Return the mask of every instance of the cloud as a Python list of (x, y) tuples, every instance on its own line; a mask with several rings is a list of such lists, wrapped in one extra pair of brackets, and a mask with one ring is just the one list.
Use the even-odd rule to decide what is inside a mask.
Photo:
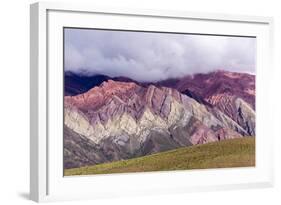
[(238, 72), (255, 73), (255, 62), (256, 42), (256, 38), (218, 36), (177, 34), (138, 32), (113, 31), (86, 29), (65, 29), (65, 70), (89, 75), (98, 74), (103, 74), (112, 77), (125, 76), (140, 81), (157, 81), (172, 78), (180, 77), (197, 73), (205, 73), (221, 69)]

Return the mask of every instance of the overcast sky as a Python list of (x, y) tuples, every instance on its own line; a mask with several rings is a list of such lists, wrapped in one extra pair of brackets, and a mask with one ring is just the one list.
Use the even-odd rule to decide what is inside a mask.
[(256, 42), (256, 38), (215, 36), (201, 35), (175, 34), (140, 32), (110, 31), (101, 30), (84, 29), (65, 29), (65, 70), (89, 75), (100, 74), (107, 75), (111, 77), (125, 76), (140, 81), (157, 81), (171, 78), (182, 77), (186, 75), (211, 72), (220, 69), (231, 71), (240, 72), (255, 73), (255, 62)]

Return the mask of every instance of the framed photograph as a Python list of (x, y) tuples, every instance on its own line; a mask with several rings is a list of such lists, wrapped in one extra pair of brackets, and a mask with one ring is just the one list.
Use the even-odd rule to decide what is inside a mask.
[(273, 71), (272, 60), (272, 17), (243, 16), (173, 11), (98, 8), (93, 5), (50, 3), (37, 3), (31, 5), (31, 33), (30, 37), (31, 51), (31, 114), (30, 159), (31, 163), (30, 180), (30, 198), (35, 201), (70, 200), (75, 199), (138, 195), (241, 188), (268, 187), (273, 185), (273, 133), (271, 127), (271, 116), (270, 101), (271, 97), (270, 80)]

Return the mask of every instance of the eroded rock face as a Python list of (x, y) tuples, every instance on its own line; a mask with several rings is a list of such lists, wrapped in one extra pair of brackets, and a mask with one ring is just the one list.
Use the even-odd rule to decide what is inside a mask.
[(86, 165), (102, 163), (107, 161), (107, 159), (104, 155), (104, 154), (98, 145), (89, 139), (75, 132), (68, 127), (64, 125), (64, 167), (67, 168), (71, 168), (84, 166)]
[(236, 96), (228, 95), (226, 94), (222, 96), (213, 96), (209, 99), (208, 99), (211, 104), (212, 102), (212, 104), (226, 115), (240, 126), (246, 133), (244, 134), (240, 132), (241, 134), (245, 135), (254, 136), (255, 134), (255, 112), (250, 105), (240, 98)]
[(171, 86), (175, 88), (182, 93), (188, 90), (199, 96), (204, 99), (208, 102), (213, 105), (224, 99), (224, 96), (234, 96), (242, 99), (248, 104), (249, 104), (252, 109), (255, 110), (255, 76), (250, 74), (225, 71), (220, 70), (215, 72), (204, 74), (197, 74), (193, 76), (187, 76), (183, 78), (178, 80), (176, 84), (171, 84)]
[[(221, 100), (215, 102), (211, 99), (207, 102), (214, 105), (214, 107), (204, 103), (190, 96), (181, 93), (174, 89), (170, 88), (152, 85), (146, 86), (142, 86), (132, 82), (118, 82), (110, 80), (82, 94), (65, 97), (65, 133), (67, 133), (67, 142), (65, 145), (65, 153), (67, 157), (65, 167), (78, 167), (82, 165), (88, 165), (130, 158), (190, 145), (200, 144), (232, 138), (237, 138), (242, 136), (255, 134), (255, 112), (249, 104), (240, 98), (229, 99), (231, 103), (225, 107), (220, 106)], [(77, 152), (76, 149), (84, 149), (84, 142), (87, 150), (93, 150), (93, 154), (81, 151)], [(76, 160), (71, 160), (72, 156)], [(90, 157), (87, 159), (88, 153)]]

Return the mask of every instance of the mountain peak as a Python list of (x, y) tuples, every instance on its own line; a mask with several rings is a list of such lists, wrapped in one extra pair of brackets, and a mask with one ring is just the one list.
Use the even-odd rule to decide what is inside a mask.
[(103, 87), (117, 87), (115, 86), (120, 87), (128, 87), (128, 85), (132, 86), (136, 83), (128, 82), (130, 83), (119, 81), (117, 81), (110, 79), (106, 81), (105, 81), (100, 85)]
[(218, 74), (222, 76), (225, 76), (229, 78), (236, 79), (241, 77), (242, 76), (252, 76), (251, 74), (245, 73), (234, 72), (220, 69), (216, 71), (215, 70), (214, 74)]
[[(131, 158), (182, 147), (240, 137), (248, 135), (255, 136), (255, 113), (254, 109), (255, 95), (255, 76), (241, 74), (239, 79), (233, 78), (240, 74), (221, 71), (207, 74), (196, 74), (193, 78), (187, 77), (170, 81), (145, 84), (130, 81), (126, 82), (112, 78), (91, 78), (96, 80), (95, 85), (89, 90), (74, 96), (65, 96), (65, 122), (65, 132), (69, 140), (77, 139), (66, 146), (76, 157), (73, 166), (89, 165)], [(91, 158), (84, 160), (83, 156), (77, 155), (77, 150), (73, 147), (83, 140), (87, 140), (90, 144), (91, 149), (85, 145), (85, 150), (94, 150)]]
[(108, 93), (115, 94), (117, 92), (126, 92), (126, 91), (134, 88), (138, 85), (134, 84), (136, 83), (130, 82), (129, 83), (125, 82), (115, 81), (110, 79), (107, 81), (103, 82), (99, 88), (99, 90), (105, 93), (110, 94)]

